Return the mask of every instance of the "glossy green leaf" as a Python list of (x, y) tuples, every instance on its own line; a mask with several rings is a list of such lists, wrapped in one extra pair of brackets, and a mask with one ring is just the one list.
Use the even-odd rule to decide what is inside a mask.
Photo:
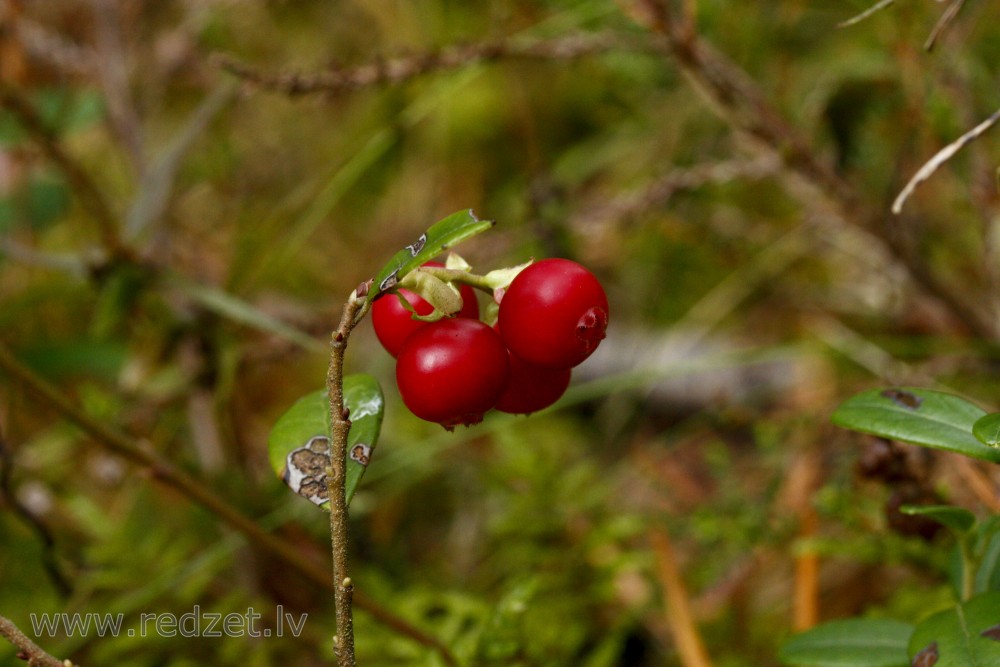
[(1000, 449), (988, 447), (972, 435), (972, 426), (986, 413), (982, 409), (960, 397), (942, 392), (917, 388), (870, 389), (847, 400), (833, 414), (832, 421), (842, 427), (900, 441), (959, 453), (976, 458), (1000, 463)]
[(351, 428), (348, 436), (346, 482), (346, 497), (349, 504), (365, 472), (378, 439), (384, 414), (384, 397), (378, 381), (371, 376), (364, 374), (355, 374), (344, 377), (344, 403), (350, 412)]
[(934, 520), (961, 536), (973, 528), (976, 520), (974, 515), (966, 509), (958, 507), (945, 505), (906, 505), (899, 509), (903, 514), (924, 516)]
[(973, 425), (973, 433), (978, 440), (989, 447), (996, 448), (1000, 447), (1000, 413), (993, 413), (985, 416), (977, 420)]
[[(300, 399), (276, 422), (269, 436), (269, 457), (272, 467), (281, 479), (295, 492), (321, 507), (328, 508), (326, 481), (329, 461), (329, 405), (326, 389), (311, 393)], [(384, 398), (378, 382), (369, 375), (357, 374), (344, 377), (344, 399), (352, 423), (348, 438), (346, 484), (346, 496), (349, 504), (365, 472), (379, 435), (384, 411)]]
[(914, 664), (931, 665), (938, 667), (995, 667), (1000, 665), (1000, 591), (976, 596), (966, 602), (926, 618), (917, 625), (909, 642), (909, 652)]
[(488, 229), (495, 225), (494, 221), (478, 219), (471, 209), (457, 212), (441, 220), (433, 225), (414, 242), (396, 253), (391, 259), (378, 273), (374, 279), (367, 297), (369, 303), (382, 293), (390, 290), (408, 273), (454, 245)]
[(909, 665), (907, 645), (914, 628), (910, 624), (890, 619), (878, 619), (856, 618), (828, 622), (792, 637), (782, 646), (779, 657), (782, 663), (802, 667), (905, 667)]

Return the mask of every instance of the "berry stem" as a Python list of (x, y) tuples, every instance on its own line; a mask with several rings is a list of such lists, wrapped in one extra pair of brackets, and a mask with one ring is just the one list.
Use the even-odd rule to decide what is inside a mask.
[(433, 267), (423, 266), (414, 270), (425, 272), (438, 278), (443, 281), (465, 284), (485, 292), (492, 295), (495, 287), (486, 276), (475, 274), (462, 270), (439, 267)]
[(352, 601), (353, 584), (348, 572), (348, 518), (346, 496), (346, 455), (348, 434), (351, 426), (349, 415), (345, 410), (343, 392), (343, 361), (349, 337), (354, 328), (368, 310), (367, 299), (358, 296), (358, 290), (354, 290), (345, 304), (339, 326), (331, 335), (331, 352), (326, 381), (329, 399), (330, 431), (330, 466), (327, 472), (327, 488), (329, 501), (334, 598), (337, 633), (333, 640), (338, 667), (356, 667), (354, 643)]

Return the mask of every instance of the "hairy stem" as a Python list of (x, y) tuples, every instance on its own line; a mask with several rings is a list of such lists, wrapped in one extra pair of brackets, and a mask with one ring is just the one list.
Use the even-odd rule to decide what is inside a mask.
[(0, 635), (6, 639), (19, 650), (17, 657), (26, 661), (27, 665), (35, 667), (66, 667), (69, 661), (63, 662), (49, 654), (37, 645), (28, 637), (11, 621), (0, 615)]
[(331, 351), (326, 383), (330, 408), (330, 464), (327, 474), (327, 489), (329, 501), (334, 598), (337, 629), (334, 645), (339, 667), (355, 667), (352, 603), (353, 599), (353, 585), (348, 573), (348, 519), (346, 495), (346, 457), (348, 436), (351, 424), (348, 412), (344, 405), (343, 390), (343, 362), (349, 336), (354, 327), (367, 310), (366, 299), (358, 297), (356, 290), (345, 304), (340, 325), (331, 337)]

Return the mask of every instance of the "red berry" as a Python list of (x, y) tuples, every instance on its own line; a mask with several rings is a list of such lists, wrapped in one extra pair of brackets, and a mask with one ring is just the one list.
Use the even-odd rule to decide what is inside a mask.
[(403, 401), (413, 414), (425, 420), (439, 423), (449, 430), (458, 424), (471, 425), (481, 421), (484, 413), (493, 408), (506, 386), (509, 374), (508, 353), (498, 335), (488, 326), (479, 321), (465, 318), (453, 318), (430, 323), (414, 332), (407, 340), (397, 359), (396, 382)]
[[(398, 357), (405, 341), (410, 334), (429, 323), (413, 319), (411, 312), (406, 309), (395, 294), (387, 293), (382, 295), (373, 302), (371, 316), (376, 335), (383, 346), (393, 357)], [(455, 316), (465, 318), (478, 319), (479, 311), (474, 289), (467, 285), (460, 285), (460, 293), (463, 303), (462, 309)], [(419, 295), (407, 289), (399, 289), (399, 294), (411, 304), (418, 315), (429, 315), (433, 310), (433, 306)], [(443, 263), (427, 262), (424, 266), (444, 267)]]
[(499, 330), (505, 344), (513, 354), (528, 363), (546, 368), (565, 369), (578, 365), (592, 353), (605, 336), (609, 310), (607, 297), (597, 278), (581, 265), (566, 259), (553, 258), (539, 261), (522, 270), (514, 279), (503, 295), (499, 309)]
[(554, 403), (565, 393), (571, 378), (571, 369), (549, 369), (529, 364), (510, 353), (510, 376), (507, 387), (495, 406), (498, 411), (515, 414), (528, 414), (550, 406)]

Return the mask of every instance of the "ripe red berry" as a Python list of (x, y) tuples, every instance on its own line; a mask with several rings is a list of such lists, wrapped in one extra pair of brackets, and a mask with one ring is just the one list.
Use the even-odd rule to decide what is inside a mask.
[(609, 310), (607, 297), (597, 278), (581, 265), (566, 259), (553, 258), (539, 261), (522, 270), (514, 279), (505, 292), (500, 303), (498, 324), (503, 341), (511, 352), (525, 362), (546, 368), (570, 368), (579, 364), (591, 354), (605, 336)]
[[(372, 320), (377, 338), (386, 350), (394, 357), (398, 357), (405, 341), (410, 334), (429, 323), (413, 319), (412, 313), (405, 308), (395, 294), (387, 293), (376, 299), (372, 305)], [(463, 305), (457, 317), (478, 319), (479, 311), (474, 289), (467, 285), (461, 285), (460, 289)], [(433, 306), (419, 295), (407, 289), (399, 289), (399, 294), (411, 304), (418, 315), (429, 315), (433, 310)], [(443, 263), (427, 262), (424, 266), (444, 267)]]
[(505, 390), (495, 407), (498, 411), (515, 414), (528, 414), (550, 406), (554, 403), (565, 393), (571, 378), (571, 369), (549, 369), (529, 364), (510, 353), (510, 376)]
[(403, 401), (413, 414), (425, 420), (439, 423), (449, 430), (458, 424), (471, 425), (481, 421), (484, 413), (493, 408), (506, 386), (509, 374), (508, 353), (498, 335), (488, 326), (479, 321), (465, 318), (453, 318), (430, 323), (414, 332), (407, 340), (397, 359), (396, 382)]

